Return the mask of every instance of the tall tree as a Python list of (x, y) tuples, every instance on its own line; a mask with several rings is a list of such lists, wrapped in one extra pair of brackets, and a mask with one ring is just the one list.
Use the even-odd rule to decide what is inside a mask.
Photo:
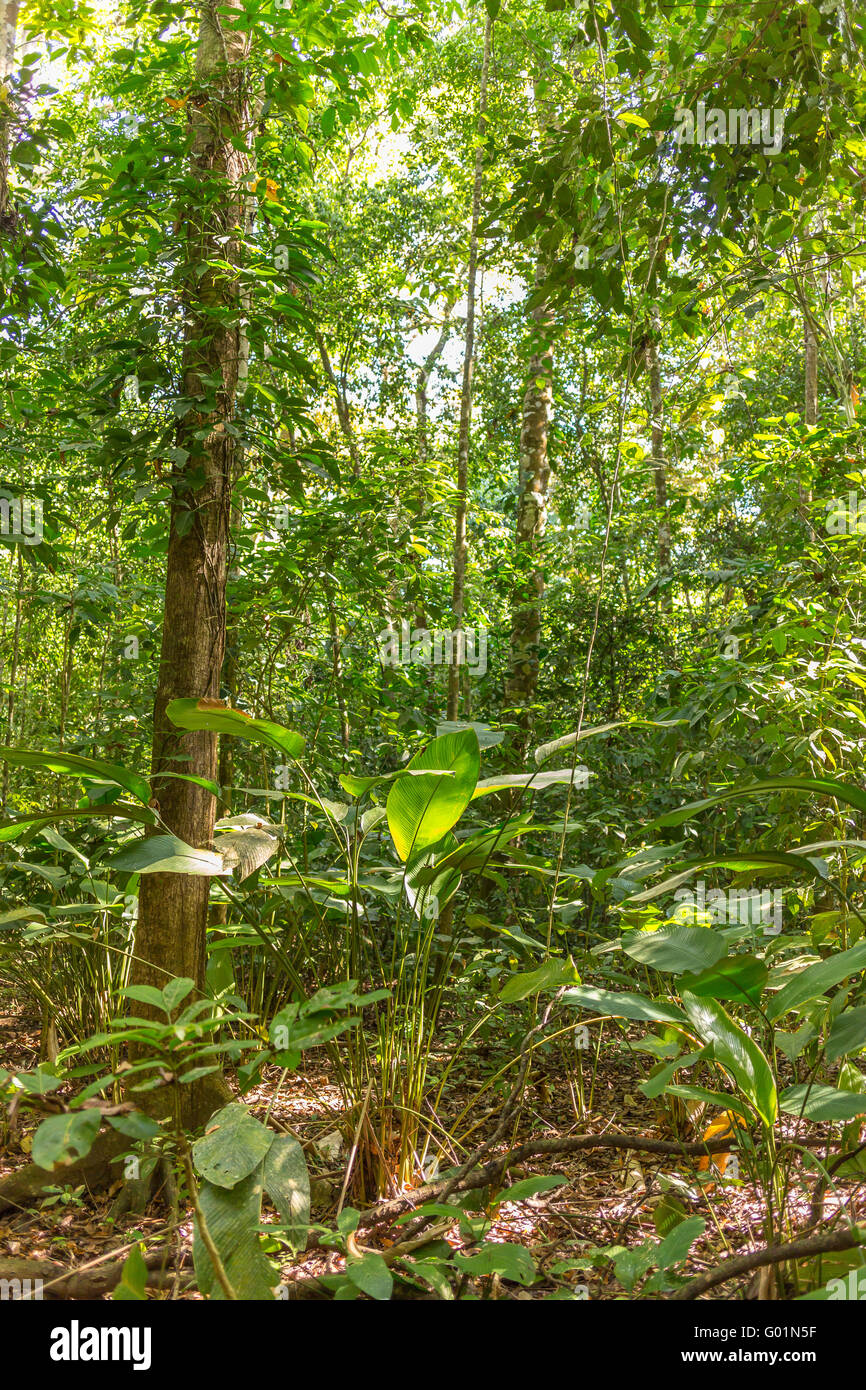
[(0, 5), (0, 233), (7, 230), (9, 147), (13, 110), (10, 90), (7, 84), (13, 70), (19, 6), (19, 0), (8, 0)]
[[(249, 36), (228, 26), (226, 10), (241, 10), (241, 0), (204, 0), (198, 37), (195, 91), (190, 95), (191, 151), (182, 220), (185, 242), (181, 292), (186, 326), (182, 366), (182, 390), (187, 410), (178, 425), (176, 462), (171, 479), (172, 496), (160, 667), (154, 709), (152, 788), (162, 818), (172, 833), (191, 846), (206, 848), (212, 839), (216, 802), (210, 790), (177, 774), (215, 780), (217, 772), (217, 737), (208, 731), (181, 733), (166, 716), (169, 701), (186, 696), (217, 701), (225, 647), (228, 547), (237, 430), (233, 427), (240, 365), (244, 358), (238, 279), (225, 268), (240, 266), (246, 183), (250, 172), (247, 76)], [(166, 973), (189, 977), (203, 987), (209, 879), (200, 875), (155, 874), (142, 876), (132, 982), (165, 985)], [(191, 1116), (199, 1118), (208, 1098), (193, 1087), (183, 1088)]]

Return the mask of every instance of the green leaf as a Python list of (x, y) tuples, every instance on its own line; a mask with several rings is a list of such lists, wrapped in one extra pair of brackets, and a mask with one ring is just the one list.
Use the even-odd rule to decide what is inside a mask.
[(553, 1190), (567, 1183), (568, 1179), (560, 1175), (540, 1175), (521, 1180), (499, 1193), (495, 1199), (497, 1204), (522, 1201), (532, 1198), (542, 1192)]
[(146, 873), (175, 873), (210, 876), (228, 876), (232, 870), (225, 867), (221, 855), (192, 847), (173, 835), (155, 835), (142, 838), (129, 845), (105, 862), (106, 867), (115, 871)]
[(175, 725), (188, 730), (203, 730), (244, 738), (251, 742), (264, 745), (295, 759), (302, 753), (305, 742), (303, 737), (273, 722), (253, 718), (237, 709), (215, 707), (200, 700), (188, 698), (172, 700), (167, 706), (166, 713)]
[(42, 1122), (34, 1135), (31, 1152), (32, 1161), (39, 1167), (51, 1170), (55, 1165), (66, 1166), (88, 1154), (101, 1126), (101, 1116), (99, 1110), (90, 1108), (50, 1117)]
[(360, 1260), (347, 1262), (346, 1275), (355, 1287), (377, 1301), (386, 1301), (390, 1299), (393, 1286), (393, 1277), (383, 1257), (376, 1252), (367, 1252)]
[(690, 803), (659, 817), (647, 826), (647, 830), (680, 825), (705, 809), (719, 805), (726, 801), (738, 798), (747, 799), (753, 796), (782, 791), (792, 791), (807, 792), (827, 798), (834, 798), (866, 812), (866, 793), (858, 787), (827, 778), (778, 777), (749, 784), (740, 784), (712, 797)]
[(0, 748), (0, 759), (15, 765), (46, 770), (86, 778), (96, 778), (110, 782), (124, 789), (146, 806), (150, 798), (150, 787), (147, 779), (116, 764), (71, 754), (4, 748)]
[(661, 721), (636, 719), (632, 720), (616, 721), (599, 726), (583, 729), (578, 733), (571, 733), (541, 746), (535, 750), (534, 759), (538, 766), (553, 754), (586, 739), (622, 728), (643, 727), (664, 728), (687, 723), (687, 720), (680, 719)]
[(480, 832), (470, 837), (455, 849), (439, 858), (434, 864), (418, 871), (414, 876), (414, 882), (422, 886), (433, 882), (444, 873), (456, 870), (463, 874), (485, 865), (493, 854), (503, 849), (510, 840), (525, 834), (533, 828), (527, 821), (521, 820), (517, 822), (510, 822), (494, 830)]
[[(273, 1299), (273, 1289), (278, 1281), (278, 1275), (262, 1250), (257, 1231), (261, 1210), (263, 1164), (260, 1163), (249, 1175), (229, 1189), (204, 1182), (199, 1189), (199, 1200), (206, 1223), (231, 1285), (240, 1300), (268, 1301)], [(207, 1297), (221, 1301), (225, 1295), (216, 1277), (196, 1220), (193, 1229), (193, 1259), (199, 1290)]]
[(193, 1159), (197, 1170), (207, 1181), (222, 1188), (231, 1189), (261, 1164), (273, 1141), (273, 1134), (250, 1114), (246, 1106), (233, 1102), (221, 1110), (212, 1119), (204, 1136), (192, 1146)]
[(758, 1046), (714, 999), (695, 997), (683, 989), (681, 996), (684, 1007), (696, 1031), (703, 1041), (712, 1043), (715, 1059), (726, 1067), (767, 1128), (774, 1126), (778, 1108), (778, 1101), (774, 1077), (768, 1061)]
[(780, 1097), (780, 1107), (785, 1113), (800, 1116), (812, 1121), (846, 1121), (866, 1113), (866, 1094), (834, 1089), (830, 1086), (815, 1084), (799, 1084), (786, 1089)]
[(274, 1137), (265, 1159), (263, 1179), (265, 1190), (279, 1212), (290, 1243), (297, 1249), (304, 1248), (310, 1217), (310, 1185), (308, 1169), (301, 1144), (292, 1134), (279, 1134)]
[(533, 971), (516, 974), (506, 981), (499, 994), (499, 1002), (506, 1004), (513, 1003), (545, 990), (558, 988), (566, 984), (579, 983), (579, 977), (572, 963), (555, 959), (551, 959)]
[(165, 986), (162, 992), (165, 1011), (170, 1014), (194, 988), (194, 981), (187, 977), (175, 977)]
[(835, 1019), (828, 1036), (826, 1048), (826, 1061), (831, 1062), (842, 1056), (866, 1047), (866, 1006), (847, 1009)]
[(165, 1004), (163, 992), (154, 986), (144, 985), (130, 985), (118, 990), (118, 996), (128, 998), (147, 1004), (156, 1009), (165, 1012)]
[(160, 1125), (148, 1116), (138, 1111), (133, 1111), (128, 1113), (108, 1117), (108, 1123), (117, 1131), (135, 1140), (145, 1140), (153, 1138), (161, 1132)]
[[(475, 732), (471, 729), (435, 739), (409, 762), (408, 769), (423, 774), (419, 776), (401, 778), (390, 791), (386, 805), (389, 828), (400, 858), (405, 862), (409, 856), (433, 845), (455, 825), (468, 805), (477, 782), (480, 765), (480, 750)], [(453, 776), (448, 777), (422, 775), (429, 772), (453, 772)]]
[(36, 832), (48, 826), (72, 819), (118, 818), (150, 825), (155, 824), (157, 819), (155, 812), (149, 808), (130, 803), (117, 801), (104, 806), (96, 806), (83, 809), (78, 807), (61, 810), (51, 813), (35, 812), (19, 816), (12, 820), (0, 822), (0, 842), (13, 840), (28, 830)]
[(726, 945), (723, 939), (709, 928), (669, 925), (647, 933), (630, 933), (623, 943), (624, 952), (641, 963), (663, 972), (680, 973), (687, 971), (699, 972), (712, 966), (726, 953)]
[(768, 977), (768, 970), (764, 963), (752, 955), (740, 955), (726, 958), (697, 974), (685, 974), (679, 982), (679, 987), (699, 997), (709, 997), (717, 999), (726, 999), (757, 1004)]
[(455, 1254), (453, 1263), (474, 1277), (488, 1276), (496, 1273), (505, 1279), (526, 1286), (531, 1285), (535, 1279), (535, 1264), (529, 1252), (524, 1246), (505, 1242), (501, 1243), (492, 1242), (482, 1244), (474, 1255)]
[(14, 1073), (16, 1085), (27, 1094), (44, 1095), (52, 1092), (64, 1084), (62, 1078), (40, 1069), (33, 1072), (18, 1072)]
[(114, 1289), (111, 1296), (115, 1301), (146, 1301), (146, 1293), (148, 1270), (139, 1245), (135, 1244), (129, 1252), (123, 1266), (120, 1283)]
[(560, 1002), (596, 1012), (603, 1016), (624, 1017), (639, 1021), (684, 1023), (685, 1014), (673, 1004), (653, 999), (632, 992), (613, 992), (582, 985), (566, 991)]
[(696, 1216), (680, 1222), (661, 1242), (657, 1250), (655, 1261), (659, 1268), (665, 1270), (674, 1266), (685, 1260), (693, 1243), (702, 1235), (706, 1227), (705, 1219)]
[(436, 725), (436, 736), (441, 736), (472, 728), (475, 732), (478, 739), (479, 745), (482, 750), (500, 744), (505, 738), (505, 730), (493, 730), (486, 724), (475, 721), (458, 721), (444, 721)]
[(770, 1000), (766, 1008), (767, 1017), (772, 1021), (807, 1001), (818, 997), (846, 978), (866, 968), (866, 940), (847, 950), (831, 956), (825, 960), (809, 966), (797, 975)]
[(573, 782), (576, 787), (583, 787), (586, 783), (586, 770), (579, 766), (572, 769), (562, 769), (533, 773), (501, 775), (479, 781), (472, 795), (472, 800), (504, 790), (525, 786), (531, 794), (553, 785), (569, 784)]

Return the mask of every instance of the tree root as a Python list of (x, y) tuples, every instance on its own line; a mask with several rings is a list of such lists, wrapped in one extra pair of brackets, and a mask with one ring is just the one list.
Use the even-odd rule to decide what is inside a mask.
[(12, 1208), (23, 1208), (31, 1205), (40, 1198), (46, 1188), (59, 1185), (85, 1186), (91, 1195), (110, 1185), (118, 1176), (111, 1166), (130, 1146), (130, 1139), (111, 1128), (98, 1135), (87, 1155), (71, 1164), (49, 1171), (34, 1164), (25, 1165), (0, 1181), (0, 1212)]
[[(49, 1171), (34, 1164), (26, 1165), (0, 1181), (0, 1212), (13, 1208), (26, 1208), (39, 1199), (46, 1188), (59, 1185), (70, 1186), (84, 1185), (92, 1196), (117, 1181), (118, 1173), (113, 1167), (121, 1154), (130, 1150), (130, 1139), (112, 1128), (100, 1132), (86, 1157)], [(223, 1077), (213, 1073), (183, 1090), (195, 1092), (193, 1096), (184, 1095), (184, 1100), (193, 1121), (192, 1128), (201, 1128), (215, 1111), (236, 1098)], [(145, 1179), (130, 1179), (125, 1186), (131, 1190), (120, 1192), (111, 1215), (144, 1211), (152, 1190), (153, 1176)], [(159, 1097), (159, 1112), (154, 1118), (170, 1112), (170, 1101), (165, 1091), (150, 1093)], [(150, 1107), (145, 1108), (133, 1094), (136, 1105), (150, 1114)]]
[[(125, 1258), (87, 1268), (69, 1270), (54, 1260), (0, 1259), (0, 1280), (30, 1281), (31, 1289), (28, 1299), (53, 1300), (99, 1300), (120, 1284)], [(166, 1267), (171, 1252), (165, 1249), (149, 1252), (143, 1256), (148, 1270), (147, 1287), (155, 1288), (173, 1282), (176, 1270)], [(38, 1295), (32, 1287), (35, 1280), (41, 1281)]]

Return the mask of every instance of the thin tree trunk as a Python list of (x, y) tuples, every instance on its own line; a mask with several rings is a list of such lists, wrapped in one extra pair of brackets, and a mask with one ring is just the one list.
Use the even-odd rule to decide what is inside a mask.
[(804, 413), (806, 426), (812, 426), (817, 423), (818, 401), (818, 340), (810, 317), (808, 313), (804, 318), (805, 380)]
[(342, 647), (335, 607), (331, 593), (325, 589), (328, 617), (333, 681), (340, 722), (341, 745), (345, 756), (348, 751), (350, 743), (350, 726), (343, 685)]
[(488, 76), (492, 41), (493, 21), (488, 13), (486, 20), (478, 110), (478, 144), (476, 149), (472, 201), (463, 375), (459, 418), (457, 479), (458, 499), (455, 520), (452, 597), (453, 622), (455, 635), (451, 661), (448, 671), (447, 720), (458, 719), (460, 686), (458, 661), (462, 655), (465, 607), (465, 581), (467, 550), (467, 495), (473, 371), (475, 342), (475, 308), (478, 254), (478, 236), (483, 178), (483, 138), (486, 126)]
[(451, 326), (450, 321), (456, 301), (448, 300), (444, 318), (439, 336), (417, 373), (415, 392), (416, 422), (418, 442), (418, 458), (422, 468), (427, 466), (429, 458), (428, 386), (431, 374), (443, 351), (447, 342)]
[[(542, 304), (532, 311), (538, 343), (529, 363), (529, 373), (524, 395), (520, 443), (519, 488), (515, 536), (518, 568), (525, 572), (512, 597), (510, 670), (506, 683), (506, 699), (520, 710), (519, 721), (522, 727), (521, 753), (525, 748), (532, 721), (530, 707), (535, 697), (538, 681), (544, 575), (537, 558), (546, 527), (551, 479), (548, 445), (551, 418), (553, 354), (550, 342), (545, 340), (550, 321), (547, 306)], [(536, 286), (545, 278), (544, 262), (539, 258), (536, 271)]]
[(340, 427), (348, 446), (354, 474), (358, 475), (360, 468), (360, 458), (349, 405), (344, 386), (335, 374), (325, 340), (321, 333), (317, 328), (315, 336), (324, 371), (332, 388)]
[[(216, 800), (203, 786), (160, 774), (179, 771), (214, 780), (217, 772), (217, 738), (206, 730), (182, 734), (165, 715), (168, 702), (181, 696), (217, 700), (225, 646), (227, 561), (235, 443), (227, 428), (234, 416), (242, 342), (237, 285), (220, 269), (208, 270), (199, 278), (197, 268), (206, 262), (240, 264), (240, 232), (244, 216), (243, 184), (251, 163), (243, 147), (249, 138), (244, 66), (249, 38), (221, 25), (220, 10), (241, 8), (241, 0), (204, 0), (199, 31), (195, 89), (191, 97), (192, 144), (188, 182), (195, 200), (185, 212), (186, 258), (182, 296), (187, 324), (183, 356), (183, 394), (193, 405), (178, 427), (178, 446), (190, 453), (186, 464), (174, 467), (161, 658), (154, 712), (151, 790), (170, 831), (194, 847), (208, 847), (213, 833)], [(167, 974), (191, 977), (198, 988), (203, 988), (209, 879), (198, 875), (142, 875), (132, 983), (165, 986)], [(201, 1118), (206, 1098), (196, 1085), (181, 1088), (190, 1121)]]
[[(23, 606), (23, 563), (21, 545), (16, 547), (17, 568), (16, 577), (16, 606), (12, 648), (6, 702), (6, 727), (4, 733), (4, 747), (11, 747), (13, 735), (13, 721), (15, 710), (15, 690), (20, 654), (20, 643)], [(10, 764), (4, 760), (2, 776), (2, 796), (0, 802), (4, 816), (6, 812), (9, 788), (9, 774)]]
[(671, 541), (667, 486), (667, 470), (664, 452), (664, 418), (660, 366), (656, 338), (659, 326), (657, 317), (645, 337), (645, 357), (649, 378), (651, 406), (651, 435), (652, 461), (656, 506), (659, 516), (657, 546), (658, 570), (662, 608), (669, 611), (673, 605), (670, 585)]
[(15, 218), (8, 211), (9, 198), (8, 181), (10, 134), (14, 113), (7, 83), (14, 67), (19, 0), (0, 0), (0, 99), (0, 233), (7, 233), (14, 228)]

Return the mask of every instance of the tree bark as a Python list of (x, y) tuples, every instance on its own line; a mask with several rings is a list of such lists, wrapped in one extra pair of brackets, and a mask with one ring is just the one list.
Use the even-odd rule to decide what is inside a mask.
[(10, 131), (14, 114), (7, 80), (13, 71), (19, 6), (19, 0), (0, 0), (0, 157), (0, 232), (7, 232), (14, 227), (14, 216), (10, 219), (7, 211), (9, 202), (8, 179)]
[(804, 414), (806, 425), (814, 426), (817, 422), (818, 394), (818, 339), (808, 313), (804, 318), (805, 380)]
[[(181, 772), (215, 780), (217, 772), (217, 735), (204, 731), (182, 733), (167, 718), (166, 705), (177, 697), (217, 698), (225, 648), (227, 567), (232, 483), (236, 446), (231, 432), (243, 346), (238, 285), (217, 263), (240, 266), (240, 232), (244, 216), (244, 184), (251, 162), (241, 147), (250, 139), (244, 64), (248, 53), (248, 37), (222, 26), (219, 10), (242, 8), (239, 0), (205, 0), (200, 22), (195, 90), (190, 99), (192, 142), (188, 181), (190, 204), (184, 211), (186, 251), (181, 294), (186, 324), (182, 366), (183, 396), (190, 407), (178, 425), (177, 444), (189, 456), (172, 471), (172, 495), (161, 657), (154, 711), (152, 790), (162, 818), (172, 833), (197, 848), (210, 846), (217, 803), (207, 789), (163, 774)], [(142, 875), (132, 983), (164, 986), (169, 975), (188, 976), (203, 988), (209, 879), (198, 875)], [(190, 1116), (198, 1116), (201, 1108), (194, 1094), (184, 1096)], [(196, 1085), (177, 1089), (195, 1094)]]
[(667, 471), (664, 453), (664, 417), (660, 367), (656, 337), (658, 330), (658, 322), (656, 318), (648, 330), (645, 339), (645, 358), (649, 376), (651, 411), (651, 437), (652, 461), (656, 506), (659, 516), (657, 545), (658, 569), (662, 608), (669, 611), (673, 605), (670, 584), (671, 542), (667, 487)]
[[(478, 140), (475, 157), (471, 218), (463, 375), (459, 419), (457, 485), (458, 492), (453, 553), (452, 609), (455, 634), (463, 634), (465, 609), (465, 581), (467, 550), (467, 490), (475, 337), (475, 311), (480, 211), (483, 180), (483, 138), (487, 122), (487, 93), (493, 24), (489, 13), (486, 20), (478, 109)], [(462, 637), (455, 636), (451, 661), (448, 671), (447, 720), (457, 720), (459, 710), (460, 674), (458, 662)]]

